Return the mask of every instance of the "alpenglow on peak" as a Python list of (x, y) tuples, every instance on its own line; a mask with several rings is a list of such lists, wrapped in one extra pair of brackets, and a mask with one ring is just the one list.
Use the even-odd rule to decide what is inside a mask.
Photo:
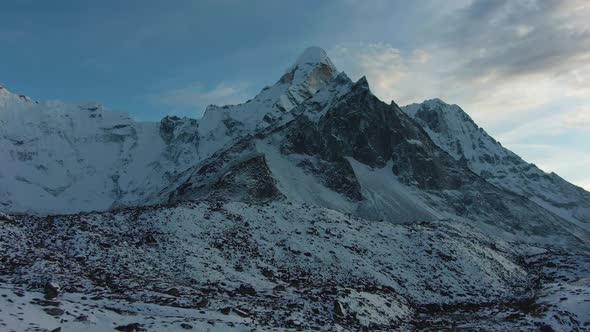
[(298, 58), (295, 65), (308, 64), (316, 65), (319, 64), (326, 64), (330, 66), (335, 68), (332, 62), (328, 56), (325, 50), (319, 47), (314, 46), (306, 48)]
[(294, 64), (288, 68), (283, 76), (279, 79), (279, 84), (287, 84), (294, 100), (298, 103), (310, 97), (329, 81), (336, 77), (339, 72), (324, 50), (318, 47), (309, 47), (299, 56)]

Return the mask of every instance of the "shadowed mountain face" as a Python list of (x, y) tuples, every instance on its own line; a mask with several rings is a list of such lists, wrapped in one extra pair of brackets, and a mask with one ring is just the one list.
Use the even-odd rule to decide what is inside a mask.
[[(86, 307), (112, 307), (142, 301), (157, 308), (159, 321), (150, 323), (135, 311), (140, 325), (157, 330), (168, 327), (166, 305), (197, 307), (205, 314), (187, 316), (195, 327), (214, 316), (220, 330), (255, 326), (333, 330), (337, 325), (350, 329), (442, 329), (458, 326), (444, 323), (456, 318), (464, 328), (492, 330), (512, 312), (517, 312), (502, 328), (507, 330), (537, 328), (548, 324), (566, 329), (581, 327), (590, 318), (555, 301), (554, 294), (566, 294), (582, 304), (588, 291), (584, 274), (571, 265), (587, 266), (589, 193), (535, 167), (501, 146), (473, 122), (460, 108), (435, 100), (404, 107), (384, 103), (373, 95), (365, 77), (353, 83), (344, 73), (339, 73), (322, 49), (308, 48), (276, 83), (241, 105), (210, 106), (201, 120), (166, 116), (160, 123), (139, 123), (99, 106), (40, 102), (0, 89), (0, 211), (21, 216), (0, 215), (0, 232), (3, 236), (0, 277), (14, 285), (37, 289), (50, 279), (58, 280), (71, 293), (96, 294), (101, 288), (108, 300), (76, 301)], [(543, 270), (549, 262), (557, 271), (568, 266), (567, 289), (553, 289), (554, 273)], [(568, 321), (553, 322), (552, 312), (568, 312)]]

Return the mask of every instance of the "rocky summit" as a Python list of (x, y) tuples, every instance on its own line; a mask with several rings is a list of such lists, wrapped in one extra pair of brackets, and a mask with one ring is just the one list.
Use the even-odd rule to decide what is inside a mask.
[(209, 106), (201, 120), (168, 116), (157, 123), (139, 122), (96, 103), (81, 105), (38, 101), (0, 87), (0, 330), (15, 331), (252, 331), (429, 331), (452, 330), (503, 331), (590, 331), (590, 193), (523, 160), (491, 137), (458, 106), (435, 99), (402, 107), (376, 98), (364, 77), (355, 82), (337, 69), (322, 48), (313, 47), (305, 50), (275, 83), (241, 105)]

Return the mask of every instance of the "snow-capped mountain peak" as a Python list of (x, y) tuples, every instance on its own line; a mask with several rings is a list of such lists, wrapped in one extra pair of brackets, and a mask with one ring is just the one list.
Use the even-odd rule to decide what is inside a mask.
[[(298, 58), (295, 63), (291, 66), (281, 78), (277, 84), (283, 84), (288, 86), (289, 97), (299, 103), (306, 99), (310, 98), (314, 94), (329, 81), (336, 77), (338, 71), (324, 50), (318, 47), (310, 47), (305, 50)], [(282, 105), (286, 110), (290, 110), (289, 105)]]
[[(12, 212), (48, 213), (102, 210), (129, 204), (126, 200), (148, 202), (178, 173), (210, 156), (223, 147), (243, 137), (293, 118), (291, 110), (310, 98), (330, 82), (336, 79), (338, 72), (324, 50), (314, 47), (304, 51), (275, 84), (262, 90), (256, 97), (242, 104), (223, 106), (210, 105), (201, 120), (167, 117), (159, 123), (135, 123), (126, 114), (109, 111), (97, 103), (68, 104), (59, 101), (35, 102), (28, 97), (12, 93), (4, 87), (0, 88), (0, 149), (3, 154), (3, 168), (0, 172), (0, 201), (2, 208)], [(76, 191), (90, 187), (102, 188), (92, 197), (85, 198)], [(101, 156), (93, 151), (101, 148)], [(26, 199), (35, 196), (35, 200)]]
[(482, 128), (478, 126), (466, 112), (458, 106), (448, 104), (437, 98), (424, 101), (423, 103), (404, 106), (402, 110), (420, 124), (436, 144), (457, 160), (462, 160), (471, 170), (498, 187), (526, 197), (540, 206), (585, 229), (590, 231), (590, 194), (582, 189), (571, 184), (554, 174), (547, 174), (536, 166), (525, 161), (517, 155), (504, 147), (491, 136)]
[(244, 103), (236, 105), (224, 106), (209, 105), (206, 110), (203, 117), (200, 121), (199, 132), (204, 141), (209, 141), (207, 151), (203, 151), (203, 155), (215, 151), (235, 139), (262, 130), (279, 122), (291, 119), (290, 111), (305, 101), (310, 99), (322, 88), (338, 77), (338, 71), (323, 49), (316, 47), (312, 47), (305, 50), (274, 85), (265, 87), (258, 95)]
[(28, 96), (24, 95), (18, 95), (13, 93), (7, 89), (2, 85), (0, 85), (0, 107), (5, 107), (9, 105), (15, 105), (27, 103), (34, 101)]
[(326, 64), (334, 67), (325, 50), (321, 48), (316, 46), (312, 46), (305, 49), (300, 55), (297, 59), (295, 65), (312, 64), (310, 65), (322, 64)]

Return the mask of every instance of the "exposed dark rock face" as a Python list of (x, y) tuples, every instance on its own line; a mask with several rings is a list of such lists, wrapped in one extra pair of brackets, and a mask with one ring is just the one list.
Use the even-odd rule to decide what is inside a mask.
[(300, 116), (295, 120), (293, 125), (285, 127), (285, 140), (281, 146), (281, 152), (284, 154), (294, 153), (308, 155), (321, 155), (326, 156), (328, 155), (323, 138), (315, 123), (314, 123), (306, 117)]
[(10, 222), (14, 220), (13, 219), (11, 216), (4, 213), (0, 212), (0, 221), (6, 222)]
[(51, 307), (53, 308), (46, 308), (42, 309), (49, 315), (54, 316), (61, 316), (64, 314), (64, 310), (59, 308)]
[(334, 309), (333, 307), (335, 317), (338, 319), (341, 319), (345, 317), (346, 315), (346, 310), (345, 310), (343, 305), (340, 301), (336, 300), (335, 299), (333, 303)]
[(362, 78), (338, 105), (330, 110), (320, 119), (318, 126), (325, 140), (326, 149), (329, 158), (334, 158), (336, 154), (350, 156), (364, 164), (374, 167), (382, 167), (392, 154), (392, 147), (405, 138), (398, 130), (401, 124), (389, 106), (381, 102), (371, 94), (366, 79)]
[(50, 300), (55, 298), (59, 295), (60, 289), (60, 287), (56, 284), (51, 282), (47, 282), (45, 285), (44, 289), (45, 295), (45, 299)]
[(238, 201), (260, 203), (279, 199), (283, 197), (279, 190), (263, 155), (249, 152), (253, 147), (253, 142), (249, 140), (243, 140), (230, 149), (215, 155), (205, 163), (196, 167), (195, 170), (191, 170), (191, 175), (178, 187), (169, 194), (169, 203), (188, 200), (207, 199), (225, 201)]
[(115, 327), (115, 330), (125, 332), (130, 332), (145, 331), (145, 330), (140, 323), (130, 323), (132, 324), (122, 325)]
[[(287, 129), (286, 139), (282, 147), (283, 153), (296, 153), (317, 156), (328, 162), (342, 161), (344, 157), (352, 157), (360, 162), (373, 167), (383, 167), (389, 159), (394, 161), (393, 171), (409, 184), (417, 183), (420, 189), (455, 189), (459, 187), (463, 179), (468, 180), (475, 177), (470, 172), (453, 165), (454, 161), (435, 146), (418, 126), (394, 105), (388, 105), (382, 102), (370, 92), (366, 79), (362, 78), (353, 87), (334, 107), (330, 108), (316, 124), (304, 115), (297, 119), (293, 125)], [(302, 107), (309, 106), (305, 103)]]
[(452, 163), (449, 157), (439, 151), (432, 149), (427, 149), (421, 141), (404, 141), (395, 146), (393, 149), (392, 157), (393, 165), (392, 169), (393, 173), (401, 178), (403, 182), (409, 185), (415, 184), (419, 189), (446, 189), (455, 190), (460, 188), (465, 183), (469, 183), (469, 181), (477, 181), (474, 176), (458, 165)]
[(360, 185), (349, 162), (344, 158), (330, 162), (324, 160), (313, 158), (308, 158), (299, 162), (297, 166), (305, 170), (317, 178), (327, 187), (343, 195), (352, 201), (357, 202), (362, 200), (363, 198)]
[(242, 295), (250, 296), (254, 296), (256, 295), (256, 291), (252, 286), (244, 285), (240, 285), (240, 286), (237, 291)]
[(175, 142), (180, 143), (190, 143), (196, 145), (199, 143), (198, 128), (198, 120), (186, 118), (181, 118), (174, 116), (165, 116), (160, 123), (160, 135), (167, 144), (171, 144)]
[(327, 112), (318, 125), (326, 142), (326, 149), (332, 159), (336, 153), (346, 156), (350, 156), (362, 163), (375, 167), (383, 167), (389, 159), (393, 161), (393, 172), (408, 184), (415, 184), (421, 189), (457, 189), (464, 180), (468, 181), (475, 177), (469, 172), (455, 165), (453, 160), (433, 144), (422, 130), (398, 108), (394, 105), (388, 105), (382, 102), (370, 92), (366, 79), (362, 78), (337, 106)]
[(211, 188), (210, 193), (210, 197), (216, 197), (223, 200), (245, 201), (258, 202), (264, 202), (278, 199), (283, 196), (276, 186), (268, 165), (263, 155), (258, 155), (233, 166), (220, 178), (216, 182)]

